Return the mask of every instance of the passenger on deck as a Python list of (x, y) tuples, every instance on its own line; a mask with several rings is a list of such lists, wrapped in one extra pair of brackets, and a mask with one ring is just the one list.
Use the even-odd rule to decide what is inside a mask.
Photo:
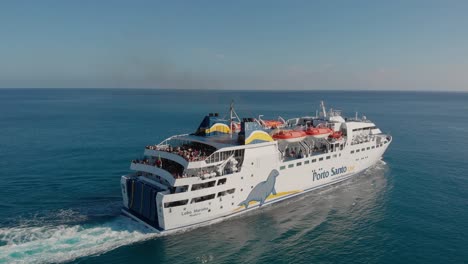
[(155, 145), (153, 146), (146, 146), (147, 149), (158, 150), (169, 152), (181, 156), (185, 159), (191, 162), (194, 161), (198, 161), (206, 159), (215, 149), (213, 147), (205, 145), (198, 143), (190, 143), (186, 144), (183, 144), (179, 146), (174, 147), (170, 145), (162, 146)]

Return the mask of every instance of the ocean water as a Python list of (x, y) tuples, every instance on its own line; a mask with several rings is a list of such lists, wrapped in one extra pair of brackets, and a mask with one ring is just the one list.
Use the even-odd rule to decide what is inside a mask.
[[(0, 89), (0, 263), (36, 263), (59, 262), (92, 263), (468, 263), (468, 93), (384, 92), (359, 92), (183, 91), (124, 89)], [(219, 223), (169, 236), (159, 237), (119, 213), (121, 203), (119, 177), (129, 171), (130, 160), (141, 156), (146, 145), (157, 143), (170, 135), (193, 131), (207, 112), (227, 113), (232, 98), (236, 103), (236, 109), (242, 116), (289, 117), (315, 113), (320, 100), (325, 100), (327, 106), (344, 110), (345, 115), (354, 116), (355, 111), (365, 115), (394, 138), (382, 162), (346, 182)]]

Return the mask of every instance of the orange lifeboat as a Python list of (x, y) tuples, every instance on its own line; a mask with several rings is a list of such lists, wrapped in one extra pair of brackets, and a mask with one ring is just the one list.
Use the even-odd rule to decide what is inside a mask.
[(283, 140), (289, 142), (297, 142), (302, 140), (308, 135), (303, 131), (292, 130), (286, 131), (283, 130), (277, 133), (272, 136), (275, 140)]
[(332, 135), (331, 133), (329, 137), (333, 139), (340, 139), (342, 136), (342, 132), (340, 131), (336, 131), (338, 132), (333, 132)]
[(283, 122), (276, 120), (261, 120), (263, 124), (264, 127), (267, 128), (273, 128), (271, 129), (282, 127), (285, 125)]
[(325, 138), (329, 136), (329, 135), (333, 133), (333, 131), (329, 128), (323, 127), (325, 128), (309, 128), (304, 132), (309, 136), (311, 136), (317, 138)]

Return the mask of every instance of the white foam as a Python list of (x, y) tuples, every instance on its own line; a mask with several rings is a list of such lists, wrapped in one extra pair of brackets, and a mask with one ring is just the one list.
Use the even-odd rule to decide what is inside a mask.
[(120, 216), (113, 220), (99, 225), (91, 226), (76, 225), (70, 226), (63, 225), (53, 226), (23, 226), (0, 228), (0, 246), (0, 263), (38, 263), (61, 262), (70, 261), (80, 257), (101, 254), (121, 246), (126, 245), (156, 237), (158, 235), (151, 232), (140, 224), (126, 217)]

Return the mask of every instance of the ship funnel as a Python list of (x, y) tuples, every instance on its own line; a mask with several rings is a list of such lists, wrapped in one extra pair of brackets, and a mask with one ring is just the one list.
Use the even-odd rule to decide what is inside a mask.
[(194, 135), (201, 136), (210, 136), (220, 134), (229, 134), (230, 132), (229, 122), (230, 121), (219, 118), (219, 114), (218, 113), (212, 114), (214, 113), (210, 113), (210, 114), (204, 117), (197, 130)]

